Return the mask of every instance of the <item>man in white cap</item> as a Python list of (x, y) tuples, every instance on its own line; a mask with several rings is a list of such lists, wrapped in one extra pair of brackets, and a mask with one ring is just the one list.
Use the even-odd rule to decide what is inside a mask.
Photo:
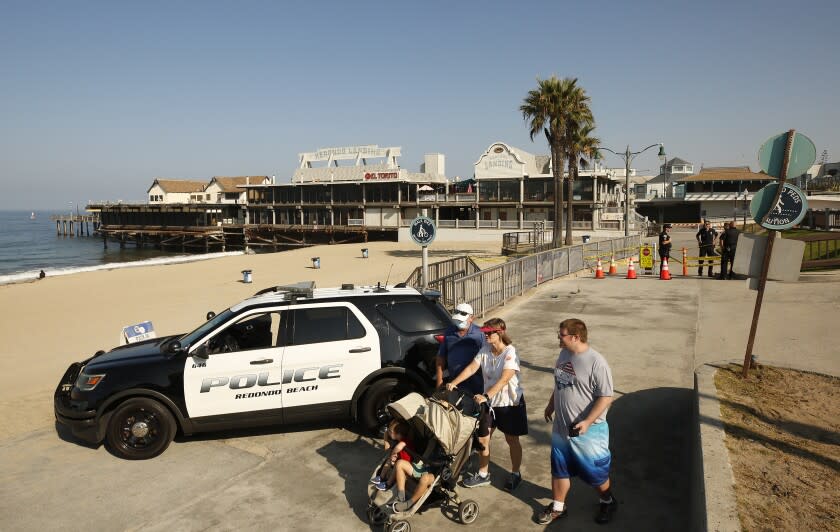
[[(437, 387), (441, 387), (444, 381), (443, 376), (444, 368), (448, 369), (449, 378), (451, 379), (458, 376), (464, 368), (472, 362), (485, 341), (485, 337), (480, 328), (473, 324), (473, 309), (470, 304), (462, 302), (457, 305), (451, 317), (454, 325), (446, 330), (438, 352), (436, 367), (436, 381)], [(460, 384), (457, 387), (471, 396), (484, 393), (483, 378), (480, 370)]]

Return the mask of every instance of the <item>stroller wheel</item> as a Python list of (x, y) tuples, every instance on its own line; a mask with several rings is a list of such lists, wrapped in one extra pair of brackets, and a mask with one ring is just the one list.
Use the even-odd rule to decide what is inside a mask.
[(464, 524), (471, 524), (476, 520), (479, 514), (479, 506), (477, 502), (473, 500), (466, 500), (461, 503), (458, 509), (460, 521)]
[(382, 507), (378, 506), (370, 506), (367, 511), (367, 517), (370, 524), (376, 526), (382, 526), (387, 521), (388, 517), (387, 513)]
[(387, 532), (410, 532), (411, 526), (408, 521), (403, 521), (397, 520), (399, 521), (394, 521), (389, 524), (387, 528)]

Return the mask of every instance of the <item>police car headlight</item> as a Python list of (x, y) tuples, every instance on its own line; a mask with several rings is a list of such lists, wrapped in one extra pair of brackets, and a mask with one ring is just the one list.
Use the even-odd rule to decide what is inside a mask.
[(75, 386), (82, 391), (90, 391), (94, 389), (104, 378), (106, 374), (88, 375), (83, 373), (78, 376)]

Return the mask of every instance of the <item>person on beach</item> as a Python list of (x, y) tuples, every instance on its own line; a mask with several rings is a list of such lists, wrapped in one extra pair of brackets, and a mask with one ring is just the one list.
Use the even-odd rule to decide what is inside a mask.
[(700, 260), (699, 261), (698, 276), (702, 276), (704, 262), (708, 262), (708, 276), (713, 278), (713, 262), (710, 260), (705, 261), (701, 258), (706, 256), (711, 257), (716, 256), (714, 249), (715, 241), (717, 237), (717, 231), (713, 228), (708, 220), (705, 220), (703, 225), (697, 232), (696, 237), (699, 247)]
[(609, 430), (606, 417), (613, 396), (613, 382), (610, 368), (604, 357), (589, 346), (586, 324), (578, 319), (566, 319), (558, 325), (558, 338), (561, 350), (554, 368), (554, 388), (544, 412), (546, 422), (551, 422), (553, 417), (551, 460), (552, 500), (537, 517), (537, 523), (548, 524), (567, 515), (565, 500), (571, 486), (570, 477), (578, 476), (585, 482), (594, 487), (600, 498), (599, 510), (594, 519), (599, 524), (608, 523), (617, 509), (617, 502), (612, 493), (609, 478), (611, 459), (609, 444)]
[(659, 235), (659, 242), (658, 251), (660, 258), (660, 274), (661, 271), (663, 259), (670, 261), (670, 254), (672, 243), (670, 234), (671, 224), (664, 224), (662, 232)]
[(528, 426), (525, 400), (521, 380), (519, 358), (510, 338), (507, 334), (505, 322), (497, 317), (486, 321), (481, 329), (487, 340), (485, 346), (481, 348), (471, 363), (447, 385), (447, 390), (453, 390), (462, 382), (480, 370), (483, 374), (485, 394), (475, 394), (473, 399), (479, 404), (489, 401), (490, 408), (482, 410), (477, 435), (483, 448), (479, 454), (479, 468), (477, 473), (464, 479), (464, 487), (473, 488), (490, 484), (489, 464), (490, 460), (490, 441), (496, 428), (502, 432), (509, 447), (512, 470), (504, 486), (505, 490), (514, 491), (522, 481), (520, 469), (522, 460), (522, 449), (519, 437), (528, 433)]
[(46, 275), (44, 271), (45, 270), (40, 270), (40, 272), (38, 278), (39, 279), (43, 279), (47, 276)]
[[(480, 328), (473, 324), (474, 319), (472, 306), (466, 303), (459, 303), (451, 317), (454, 325), (450, 327), (445, 331), (443, 340), (440, 345), (436, 361), (436, 385), (439, 389), (443, 384), (443, 369), (448, 368), (450, 380), (460, 374), (466, 366), (472, 362), (479, 350), (485, 344), (485, 337)], [(459, 389), (472, 395), (485, 393), (481, 373), (477, 373), (460, 383)]]
[(720, 274), (717, 279), (734, 279), (734, 274), (733, 267), (739, 233), (735, 221), (726, 225), (724, 230), (720, 237), (722, 252)]

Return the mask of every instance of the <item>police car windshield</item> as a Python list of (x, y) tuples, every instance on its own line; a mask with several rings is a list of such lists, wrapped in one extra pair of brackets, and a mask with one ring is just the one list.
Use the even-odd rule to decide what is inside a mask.
[(185, 350), (197, 340), (201, 338), (229, 319), (233, 314), (228, 308), (205, 322), (196, 329), (182, 337), (180, 341)]

